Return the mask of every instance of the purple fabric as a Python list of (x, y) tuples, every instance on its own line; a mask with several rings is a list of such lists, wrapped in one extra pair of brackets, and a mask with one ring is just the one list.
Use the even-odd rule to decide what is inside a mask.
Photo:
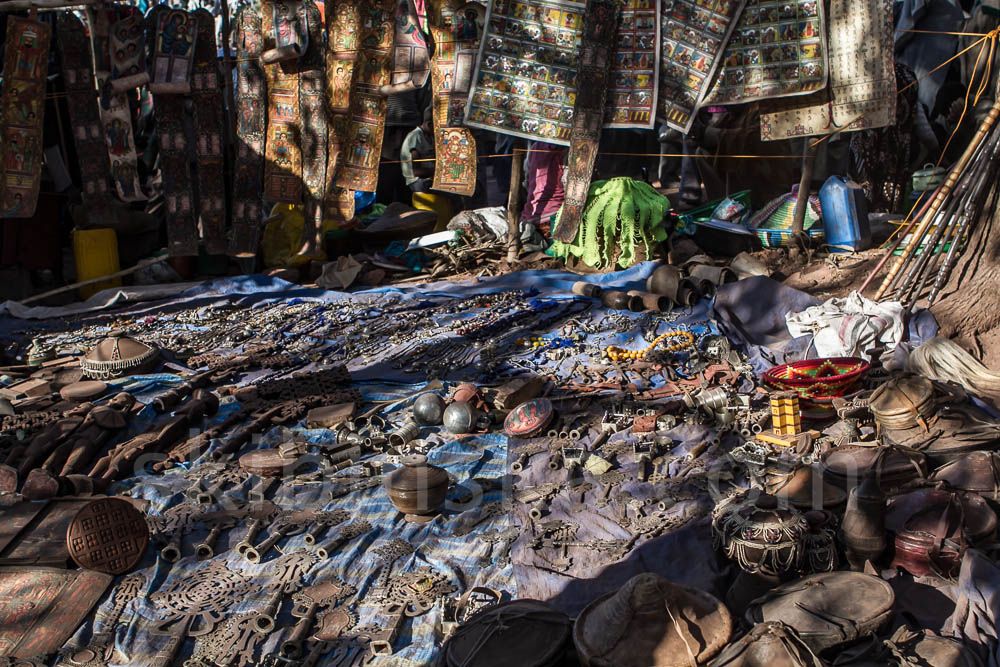
[[(720, 597), (724, 596), (722, 565), (713, 548), (709, 514), (714, 506), (712, 498), (703, 491), (687, 487), (696, 499), (679, 501), (663, 513), (670, 517), (695, 518), (680, 527), (666, 530), (661, 536), (640, 537), (624, 559), (616, 560), (605, 552), (578, 546), (569, 547), (565, 552), (553, 548), (533, 549), (531, 545), (536, 538), (528, 512), (532, 503), (514, 503), (514, 523), (525, 527), (512, 547), (511, 555), (519, 597), (543, 600), (570, 616), (575, 616), (595, 598), (619, 588), (632, 577), (643, 572), (654, 572), (670, 580), (707, 591)], [(628, 540), (633, 533), (619, 524), (625, 511), (633, 519), (641, 512), (650, 515), (658, 512), (657, 503), (665, 494), (662, 484), (637, 481), (637, 464), (633, 453), (617, 455), (618, 469), (625, 473), (627, 482), (619, 486), (613, 486), (606, 506), (601, 506), (605, 488), (595, 480), (592, 488), (565, 486), (548, 505), (548, 512), (538, 523), (563, 521), (578, 526), (574, 541), (585, 543), (597, 540)], [(533, 455), (515, 481), (519, 491), (549, 482), (569, 482), (566, 468), (555, 471), (548, 469), (548, 453)], [(682, 457), (691, 447), (712, 437), (708, 427), (684, 425), (667, 433), (678, 444), (671, 453), (681, 457), (670, 465), (670, 473), (675, 476), (687, 462)], [(530, 441), (510, 439), (508, 445), (509, 462), (514, 460)], [(630, 438), (627, 432), (611, 437), (612, 442)]]
[(561, 207), (565, 197), (565, 193), (562, 179), (566, 154), (566, 148), (541, 142), (532, 142), (529, 147), (525, 168), (528, 197), (522, 212), (522, 221), (535, 222), (555, 214)]
[(969, 549), (964, 556), (955, 590), (956, 606), (955, 612), (945, 626), (942, 634), (962, 640), (980, 651), (981, 657), (985, 655), (987, 667), (1000, 667), (1000, 651), (998, 647), (998, 635), (997, 624), (1000, 617), (1000, 568), (979, 550)]
[(715, 315), (721, 329), (735, 346), (746, 351), (749, 355), (751, 364), (758, 375), (775, 365), (798, 360), (804, 358), (812, 339), (811, 335), (792, 339), (785, 322), (786, 314), (797, 312), (818, 304), (818, 300), (807, 294), (784, 285), (764, 276), (756, 276), (720, 286), (714, 305)]

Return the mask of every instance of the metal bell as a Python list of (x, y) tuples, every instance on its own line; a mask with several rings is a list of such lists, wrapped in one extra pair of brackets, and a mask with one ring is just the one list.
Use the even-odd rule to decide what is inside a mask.
[(437, 394), (432, 392), (428, 392), (419, 396), (414, 402), (412, 410), (414, 419), (421, 425), (432, 426), (441, 424), (445, 409), (445, 402), (443, 398)]
[(449, 432), (453, 434), (461, 434), (477, 432), (481, 430), (480, 425), (485, 414), (467, 402), (453, 402), (444, 410), (443, 419), (444, 428)]

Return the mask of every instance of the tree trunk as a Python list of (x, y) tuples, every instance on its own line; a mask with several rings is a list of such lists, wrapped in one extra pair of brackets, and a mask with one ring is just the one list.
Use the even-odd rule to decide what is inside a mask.
[[(941, 327), (940, 335), (952, 338), (967, 348), (981, 353), (979, 338), (1000, 325), (1000, 236), (1000, 215), (995, 206), (988, 206), (979, 225), (972, 231), (964, 250), (959, 258), (940, 299), (930, 309)], [(988, 201), (995, 204), (992, 196)]]

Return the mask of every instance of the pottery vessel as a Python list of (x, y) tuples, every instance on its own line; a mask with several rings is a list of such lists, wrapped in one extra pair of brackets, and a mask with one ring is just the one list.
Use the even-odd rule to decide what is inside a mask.
[(449, 485), (449, 477), (444, 469), (428, 463), (425, 455), (408, 455), (401, 459), (402, 465), (387, 476), (385, 486), (390, 499), (394, 506), (405, 515), (406, 521), (419, 522), (431, 521), (445, 501)]

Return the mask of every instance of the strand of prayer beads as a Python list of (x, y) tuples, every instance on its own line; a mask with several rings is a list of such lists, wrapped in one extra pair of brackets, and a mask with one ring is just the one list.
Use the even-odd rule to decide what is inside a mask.
[(632, 361), (645, 359), (664, 342), (673, 339), (678, 340), (659, 349), (666, 352), (677, 352), (693, 346), (695, 342), (695, 337), (692, 333), (687, 331), (673, 330), (657, 336), (647, 347), (639, 350), (630, 350), (616, 346), (609, 346), (603, 350), (603, 356), (614, 362), (623, 361)]

